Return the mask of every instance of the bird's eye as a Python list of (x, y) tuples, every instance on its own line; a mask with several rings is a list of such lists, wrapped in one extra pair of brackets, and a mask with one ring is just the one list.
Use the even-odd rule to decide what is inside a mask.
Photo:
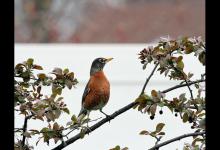
[(104, 63), (105, 63), (104, 59), (100, 58), (99, 61), (99, 62)]

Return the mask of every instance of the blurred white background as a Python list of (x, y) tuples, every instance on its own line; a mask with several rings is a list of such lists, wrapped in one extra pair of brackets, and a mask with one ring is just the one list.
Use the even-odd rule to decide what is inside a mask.
[[(71, 90), (65, 89), (62, 94), (65, 102), (69, 108), (71, 115), (62, 114), (61, 118), (57, 122), (65, 126), (73, 114), (78, 114), (81, 106), (81, 98), (86, 84), (89, 78), (89, 72), (92, 61), (98, 57), (114, 57), (113, 61), (106, 65), (104, 71), (111, 84), (111, 94), (109, 102), (104, 108), (103, 111), (110, 114), (135, 100), (140, 93), (145, 80), (150, 73), (154, 65), (149, 65), (146, 70), (142, 70), (142, 65), (138, 59), (137, 53), (148, 46), (145, 44), (15, 44), (15, 64), (25, 61), (29, 58), (33, 58), (35, 63), (41, 65), (45, 69), (39, 72), (50, 73), (54, 67), (67, 68), (75, 73), (75, 75), (79, 82), (76, 86), (76, 88), (72, 88)], [(167, 133), (162, 139), (161, 142), (180, 135), (193, 132), (190, 124), (186, 123), (184, 124), (180, 118), (173, 115), (168, 109), (164, 108), (164, 112), (162, 116), (157, 112), (154, 120), (150, 120), (148, 114), (142, 114), (136, 110), (132, 109), (114, 119), (109, 123), (105, 124), (90, 134), (63, 149), (66, 150), (70, 150), (74, 149), (79, 150), (85, 150), (89, 149), (94, 150), (107, 150), (118, 145), (122, 147), (127, 146), (131, 150), (145, 150), (153, 146), (155, 142), (155, 140), (149, 136), (143, 136), (139, 135), (139, 132), (144, 129), (149, 130), (154, 130), (157, 123), (162, 122), (166, 124), (163, 130)], [(172, 81), (156, 72), (147, 86), (146, 91), (149, 95), (152, 89), (163, 90), (180, 83), (176, 81)], [(193, 55), (184, 57), (185, 61), (185, 71), (194, 73), (192, 80), (199, 78), (201, 73), (204, 73), (205, 70)], [(32, 139), (28, 140), (29, 144), (33, 145), (35, 150), (46, 150), (55, 147), (55, 143), (51, 140), (49, 146), (41, 140), (36, 147), (35, 143), (39, 137), (37, 136)], [(189, 142), (193, 139), (190, 137), (184, 139), (160, 148), (162, 150), (169, 150), (182, 149), (185, 142)], [(187, 88), (181, 88), (166, 94), (166, 97), (170, 98), (177, 97), (182, 93), (186, 93), (187, 97), (190, 96)], [(48, 124), (41, 121), (30, 121), (28, 124), (28, 129), (40, 129)], [(15, 115), (15, 127), (22, 127), (24, 118), (16, 114)], [(99, 111), (90, 113), (90, 119), (95, 119), (99, 117), (105, 117)], [(51, 90), (46, 88), (42, 90), (49, 94)], [(70, 134), (71, 138), (77, 131)]]

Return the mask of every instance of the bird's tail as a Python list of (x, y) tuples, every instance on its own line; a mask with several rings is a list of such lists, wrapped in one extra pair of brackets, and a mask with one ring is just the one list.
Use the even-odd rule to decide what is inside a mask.
[(78, 115), (78, 119), (77, 117), (78, 122), (82, 122), (81, 121), (88, 113), (88, 111), (82, 107)]

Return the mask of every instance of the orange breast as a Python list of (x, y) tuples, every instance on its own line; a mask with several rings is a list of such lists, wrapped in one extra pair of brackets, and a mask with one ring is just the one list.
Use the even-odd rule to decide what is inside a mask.
[(109, 82), (105, 76), (103, 72), (104, 71), (101, 71), (94, 74), (94, 75), (90, 77), (90, 80), (88, 85), (89, 91), (88, 95), (85, 98), (84, 105), (83, 103), (84, 108), (88, 109), (89, 110), (95, 110), (100, 109), (106, 105), (109, 99), (110, 95), (110, 86)]

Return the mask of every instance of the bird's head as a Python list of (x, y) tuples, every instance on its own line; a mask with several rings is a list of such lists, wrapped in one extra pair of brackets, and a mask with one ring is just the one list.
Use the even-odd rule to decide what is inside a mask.
[(105, 58), (99, 57), (101, 58), (96, 58), (92, 63), (90, 71), (90, 75), (91, 75), (99, 71), (102, 71), (105, 65), (106, 64), (114, 58)]

